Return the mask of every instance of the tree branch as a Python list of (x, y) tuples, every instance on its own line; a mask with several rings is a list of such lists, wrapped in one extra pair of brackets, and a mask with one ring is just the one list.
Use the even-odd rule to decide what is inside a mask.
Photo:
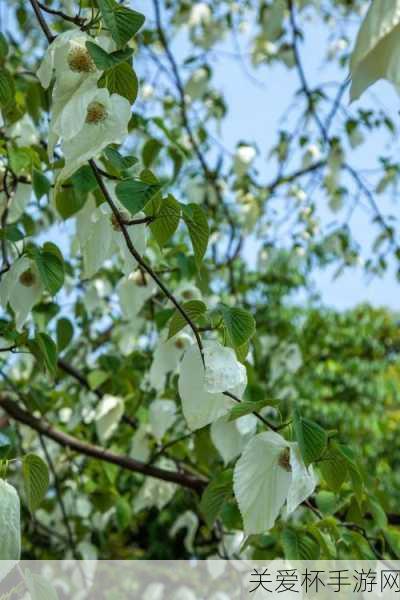
[(0, 395), (0, 406), (9, 416), (59, 444), (83, 455), (116, 465), (127, 470), (156, 478), (165, 481), (173, 483), (200, 493), (208, 482), (206, 480), (194, 477), (186, 473), (179, 473), (159, 468), (136, 460), (127, 456), (117, 454), (113, 452), (92, 444), (80, 440), (53, 427), (44, 421), (35, 417), (23, 409), (13, 400), (4, 393)]

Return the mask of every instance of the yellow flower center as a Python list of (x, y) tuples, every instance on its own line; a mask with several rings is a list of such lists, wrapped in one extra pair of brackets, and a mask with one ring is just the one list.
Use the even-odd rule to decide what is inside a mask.
[(22, 273), (19, 278), (19, 282), (24, 286), (27, 287), (31, 287), (35, 284), (36, 278), (34, 274), (31, 269), (28, 269)]
[(104, 105), (95, 101), (90, 103), (87, 109), (86, 123), (93, 124), (98, 124), (104, 121), (107, 117), (107, 112)]
[(148, 279), (147, 275), (143, 272), (139, 270), (138, 270), (131, 274), (130, 279), (139, 287), (145, 287), (148, 283)]
[(285, 448), (281, 453), (278, 460), (278, 463), (281, 468), (288, 472), (291, 472), (290, 457), (290, 452), (289, 448)]
[(67, 61), (69, 66), (72, 71), (80, 73), (88, 73), (93, 72), (97, 69), (90, 55), (87, 50), (83, 47), (79, 47), (75, 46), (70, 49), (67, 56)]
[(178, 349), (184, 349), (185, 345), (185, 343), (183, 339), (182, 338), (178, 338), (174, 343), (175, 347)]

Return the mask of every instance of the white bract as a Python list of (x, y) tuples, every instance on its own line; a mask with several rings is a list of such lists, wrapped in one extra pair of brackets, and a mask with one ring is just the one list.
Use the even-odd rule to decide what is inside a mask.
[(123, 278), (122, 278), (118, 284), (117, 288), (121, 310), (124, 318), (129, 321), (135, 320), (139, 312), (156, 289), (156, 285), (153, 280), (149, 278), (149, 276), (138, 271), (137, 271)]
[(25, 113), (23, 117), (15, 123), (8, 128), (9, 135), (15, 142), (18, 147), (24, 147), (37, 144), (39, 141), (39, 134), (37, 129), (31, 117), (26, 113)]
[(204, 348), (205, 371), (204, 378), (204, 386), (206, 391), (212, 393), (219, 393), (247, 383), (247, 375), (245, 366), (237, 360), (235, 352), (232, 348), (224, 347), (220, 343), (213, 341), (209, 341)]
[[(127, 99), (117, 94), (110, 94), (107, 89), (94, 87), (86, 84), (81, 92), (74, 96), (74, 100), (70, 102), (71, 113), (67, 120), (67, 125), (58, 130), (53, 128), (54, 133), (63, 135), (62, 148), (65, 159), (65, 165), (58, 177), (58, 184), (70, 177), (77, 169), (91, 159), (95, 157), (109, 144), (121, 144), (128, 134), (128, 124), (131, 117), (131, 105)], [(79, 124), (79, 128), (73, 136), (69, 132), (69, 119), (73, 119)], [(67, 114), (67, 109), (63, 109), (63, 117)]]
[[(207, 391), (205, 378), (206, 374), (202, 361), (199, 349), (197, 345), (192, 345), (186, 352), (181, 364), (178, 385), (179, 392), (182, 403), (182, 408), (184, 416), (188, 424), (189, 428), (193, 430), (201, 428), (215, 421), (220, 417), (226, 414), (235, 403), (232, 399), (220, 393), (211, 393)], [(224, 391), (229, 391), (239, 398), (241, 398), (247, 383), (247, 378), (238, 385), (234, 384), (237, 380), (236, 377), (233, 386), (226, 382), (228, 386)], [(211, 344), (212, 348), (216, 342), (204, 342), (204, 348), (205, 352)]]
[(8, 208), (7, 221), (8, 225), (17, 221), (22, 216), (31, 197), (32, 193), (32, 184), (18, 183), (16, 189), (10, 192), (9, 199), (4, 190), (4, 182), (2, 181), (5, 173), (0, 170), (0, 210), (2, 211), (6, 208)]
[(242, 176), (247, 172), (254, 160), (256, 155), (256, 151), (254, 147), (247, 145), (242, 144), (237, 148), (236, 153), (234, 159), (234, 167), (237, 175)]
[[(47, 49), (43, 60), (37, 72), (38, 77), (43, 87), (48, 89), (54, 74), (56, 79), (52, 94), (52, 109), (48, 150), (49, 156), (52, 157), (54, 146), (57, 142), (59, 137), (60, 121), (64, 124), (63, 129), (69, 127), (70, 135), (75, 135), (80, 127), (80, 116), (75, 114), (70, 122), (62, 116), (63, 111), (77, 92), (79, 97), (80, 86), (87, 83), (95, 89), (102, 73), (96, 67), (86, 48), (86, 41), (94, 41), (105, 47), (108, 43), (104, 40), (95, 40), (85, 33), (79, 30), (73, 29), (58, 35)], [(71, 115), (70, 110), (66, 114)]]
[(205, 93), (207, 91), (208, 83), (210, 75), (208, 70), (204, 67), (200, 67), (192, 74), (190, 78), (185, 87), (185, 91), (188, 96), (193, 100), (201, 98)]
[(281, 377), (286, 373), (292, 374), (298, 371), (302, 365), (303, 361), (300, 349), (297, 344), (287, 344), (281, 343), (272, 355), (270, 360), (271, 366), (271, 381), (275, 381)]
[(162, 399), (157, 399), (150, 404), (149, 411), (149, 420), (153, 434), (159, 442), (160, 442), (167, 431), (175, 422), (177, 417), (176, 412), (177, 409), (175, 404), (172, 400)]
[(183, 332), (167, 340), (163, 339), (160, 340), (155, 350), (152, 363), (150, 368), (149, 375), (150, 385), (155, 389), (159, 391), (164, 390), (167, 375), (177, 369), (184, 352), (191, 342), (191, 337)]
[(252, 437), (256, 430), (257, 422), (256, 416), (251, 414), (242, 417), (234, 421), (229, 421), (227, 416), (222, 417), (213, 423), (210, 430), (211, 439), (216, 448), (226, 464), (241, 454), (243, 450)]
[[(20, 500), (15, 488), (2, 479), (0, 481), (0, 561), (10, 561), (19, 560), (21, 549), (20, 511)], [(8, 564), (4, 570), (8, 571)]]
[[(130, 253), (123, 234), (119, 228), (108, 205), (104, 204), (97, 206), (93, 198), (89, 198), (82, 209), (78, 214), (76, 220), (76, 229), (84, 264), (84, 278), (92, 277), (104, 264), (106, 260), (111, 259), (116, 252), (120, 253), (123, 263), (123, 269), (126, 274), (131, 273), (137, 266), (136, 260)], [(146, 233), (145, 224), (140, 224), (128, 228), (128, 234), (134, 246), (140, 254), (144, 254), (146, 246)], [(143, 214), (139, 213), (138, 218)]]
[(40, 300), (43, 290), (43, 286), (41, 281), (39, 272), (34, 262), (24, 255), (13, 263), (9, 271), (3, 274), (0, 284), (0, 303), (5, 309), (9, 303), (15, 314), (16, 330), (20, 331), (28, 317), (31, 310), (36, 303)]
[(357, 99), (367, 88), (378, 80), (384, 78), (392, 82), (398, 88), (400, 84), (400, 72), (398, 67), (400, 58), (400, 0), (373, 0), (359, 31), (354, 50), (351, 57), (350, 68), (352, 79), (352, 85), (350, 94), (352, 100)]
[(289, 442), (277, 433), (269, 431), (258, 434), (250, 441), (236, 464), (234, 472), (234, 491), (243, 519), (246, 534), (259, 534), (268, 532), (272, 528), (286, 501), (286, 515), (290, 515), (301, 503), (313, 493), (317, 482), (311, 466), (307, 469), (300, 455), (298, 444), (294, 442)]
[[(159, 480), (152, 477), (146, 477), (145, 481), (135, 498), (133, 506), (134, 512), (138, 512), (146, 508), (147, 509), (154, 506), (160, 510), (167, 504), (168, 504), (174, 495), (177, 488), (177, 485), (173, 483)], [(168, 459), (162, 458), (156, 464), (156, 466), (170, 471), (176, 471), (174, 463)]]
[(190, 27), (195, 27), (203, 25), (209, 23), (211, 20), (211, 10), (207, 3), (201, 2), (197, 2), (192, 6), (189, 17), (188, 23)]
[(120, 422), (124, 412), (124, 401), (119, 397), (106, 394), (101, 400), (97, 406), (95, 419), (96, 427), (96, 431), (100, 441), (103, 442), (107, 441), (115, 432)]
[(140, 426), (135, 433), (132, 439), (130, 451), (130, 457), (143, 462), (147, 462), (150, 457), (150, 451), (149, 440), (147, 435), (146, 426)]
[(188, 552), (193, 553), (194, 551), (194, 541), (197, 530), (199, 526), (199, 517), (192, 511), (188, 510), (179, 516), (170, 530), (170, 535), (172, 538), (175, 537), (178, 532), (183, 529), (186, 529), (187, 531), (183, 542), (185, 547)]

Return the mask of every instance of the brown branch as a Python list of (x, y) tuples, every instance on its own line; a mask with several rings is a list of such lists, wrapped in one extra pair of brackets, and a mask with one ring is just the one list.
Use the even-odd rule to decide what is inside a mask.
[(0, 406), (9, 416), (62, 446), (70, 449), (83, 455), (97, 459), (120, 467), (127, 470), (156, 478), (165, 481), (170, 482), (201, 493), (208, 481), (194, 477), (186, 473), (175, 472), (152, 466), (124, 455), (117, 454), (98, 446), (80, 440), (53, 427), (48, 423), (41, 419), (36, 418), (25, 410), (19, 407), (19, 405), (7, 395), (1, 393), (0, 398)]
[(80, 27), (85, 24), (85, 19), (77, 15), (72, 17), (64, 12), (58, 10), (52, 9), (40, 2), (37, 2), (38, 6), (44, 11), (49, 14), (56, 16), (64, 20), (75, 24)]
[(95, 162), (92, 158), (89, 163), (93, 171), (94, 175), (107, 203), (110, 207), (126, 243), (128, 249), (130, 253), (135, 259), (143, 271), (147, 272), (149, 276), (153, 279), (158, 286), (169, 299), (190, 327), (194, 335), (201, 354), (202, 359), (204, 363), (202, 342), (197, 327), (184, 309), (160, 278), (147, 263), (137, 251), (132, 242), (122, 216), (114, 202), (99, 172)]

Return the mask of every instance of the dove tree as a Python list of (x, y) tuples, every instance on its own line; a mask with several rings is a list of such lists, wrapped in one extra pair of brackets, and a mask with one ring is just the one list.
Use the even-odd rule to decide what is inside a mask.
[[(400, 348), (396, 319), (387, 311), (364, 306), (341, 313), (323, 306), (315, 291), (315, 270), (350, 272), (358, 267), (374, 278), (399, 261), (398, 222), (388, 202), (396, 193), (399, 171), (396, 159), (396, 115), (368, 97), (370, 87), (382, 78), (398, 87), (400, 1), (373, 0), (366, 14), (364, 1), (266, 0), (262, 2), (159, 0), (148, 2), (6, 0), (7, 26), (0, 37), (0, 206), (1, 210), (0, 329), (0, 538), (4, 540), (1, 558), (185, 558), (189, 557), (331, 559), (400, 557), (400, 535), (395, 466), (400, 450), (395, 434), (400, 404), (398, 355)], [(251, 108), (252, 94), (263, 94), (264, 111), (272, 98), (283, 112), (275, 130), (250, 138), (245, 127), (233, 142), (229, 127)], [(319, 31), (320, 55), (330, 79), (308, 66), (307, 41)], [(231, 97), (218, 77), (231, 60), (242, 82)], [(362, 249), (352, 216), (367, 213), (369, 241)], [(288, 109), (282, 106), (279, 76), (292, 81)], [(362, 168), (357, 160), (363, 147), (374, 153), (373, 167)], [(367, 145), (369, 138), (384, 140), (382, 150)], [(252, 114), (261, 133), (263, 115)]]

